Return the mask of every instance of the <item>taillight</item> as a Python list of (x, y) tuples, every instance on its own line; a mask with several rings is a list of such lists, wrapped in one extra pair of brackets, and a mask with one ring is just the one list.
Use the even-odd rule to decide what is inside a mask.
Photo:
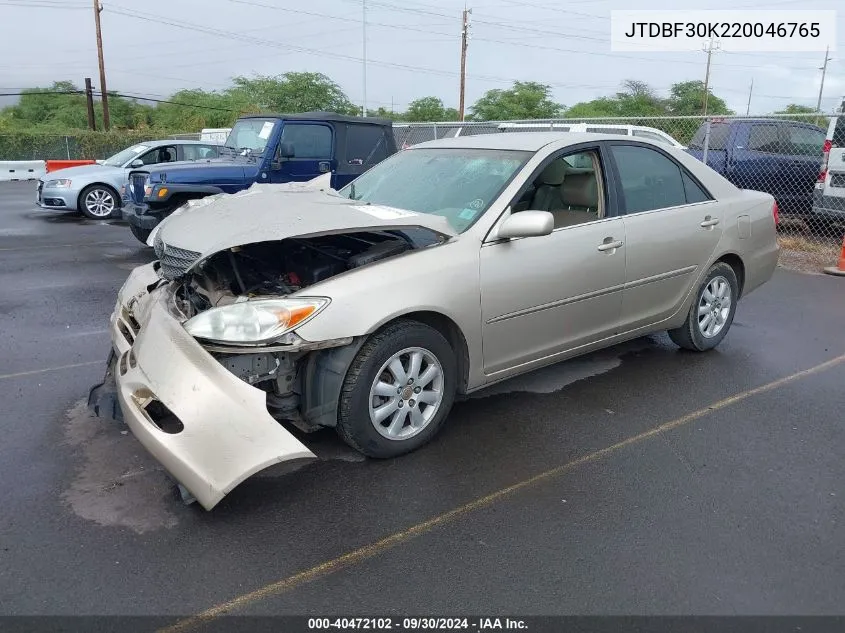
[(826, 139), (823, 145), (823, 152), (821, 168), (818, 176), (817, 183), (824, 183), (827, 176), (829, 157), (830, 151), (832, 147), (832, 143), (830, 139)]
[(778, 205), (776, 201), (775, 201), (773, 205), (773, 209), (772, 210), (774, 221), (776, 225), (776, 227), (779, 223), (779, 214)]

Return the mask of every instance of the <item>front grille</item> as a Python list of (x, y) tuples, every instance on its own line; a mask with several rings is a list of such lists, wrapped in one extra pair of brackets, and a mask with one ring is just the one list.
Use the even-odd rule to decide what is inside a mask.
[(159, 257), (160, 263), (160, 275), (169, 281), (177, 280), (184, 275), (187, 271), (196, 261), (200, 257), (201, 253), (193, 251), (182, 249), (161, 243), (161, 249), (162, 253)]
[(129, 187), (131, 199), (136, 203), (139, 204), (143, 203), (145, 192), (144, 190), (147, 174), (143, 173), (132, 173), (130, 180)]

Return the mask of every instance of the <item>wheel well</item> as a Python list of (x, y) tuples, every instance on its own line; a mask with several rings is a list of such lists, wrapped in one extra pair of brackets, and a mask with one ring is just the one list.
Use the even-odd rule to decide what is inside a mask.
[(455, 352), (458, 372), (458, 382), (457, 391), (461, 394), (466, 393), (469, 371), (469, 354), (467, 342), (459, 326), (450, 318), (440, 313), (431, 311), (420, 311), (402, 315), (386, 323), (381, 327), (385, 327), (399, 320), (413, 320), (429, 326), (441, 333), (447, 340)]
[(739, 295), (742, 296), (745, 280), (745, 267), (741, 258), (735, 254), (729, 253), (720, 257), (717, 261), (726, 263), (733, 269), (736, 275), (739, 288)]
[(82, 197), (89, 188), (99, 186), (108, 189), (114, 196), (116, 207), (122, 207), (122, 200), (118, 191), (112, 186), (106, 183), (95, 182), (90, 184), (83, 188), (78, 197), (77, 202), (77, 208), (81, 210), (83, 203)]

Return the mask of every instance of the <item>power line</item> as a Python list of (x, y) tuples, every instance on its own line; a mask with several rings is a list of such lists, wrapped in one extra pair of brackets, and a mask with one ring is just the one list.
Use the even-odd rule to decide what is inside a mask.
[[(244, 36), (214, 28), (183, 22), (176, 22), (136, 11), (132, 11), (122, 8), (106, 7), (107, 11), (128, 17), (158, 24), (165, 24), (179, 28), (190, 30), (197, 30), (214, 34), (226, 38), (243, 40)], [(363, 59), (357, 56), (338, 53), (317, 49), (309, 48), (258, 38), (248, 40), (254, 43), (296, 52), (338, 59), (360, 63)], [(436, 75), (453, 77), (459, 74), (455, 72), (406, 64), (376, 60), (368, 60), (369, 64), (383, 67), (400, 69)], [(479, 75), (474, 75), (475, 79), (509, 83), (517, 81), (515, 78)], [(563, 88), (587, 88), (598, 87), (590, 85), (550, 83), (551, 86)], [(430, 34), (444, 35), (448, 34), (425, 31)]]

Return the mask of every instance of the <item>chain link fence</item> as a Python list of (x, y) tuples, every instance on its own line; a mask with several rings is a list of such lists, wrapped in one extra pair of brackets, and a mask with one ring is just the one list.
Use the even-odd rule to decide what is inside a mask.
[(34, 160), (59, 160), (104, 159), (134, 144), (147, 141), (167, 139), (200, 140), (201, 133), (175, 134), (150, 130), (143, 131), (133, 130), (109, 131), (86, 131), (68, 135), (20, 132), (0, 133), (0, 160), (7, 161)]
[(775, 196), (779, 209), (779, 239), (782, 249), (781, 264), (794, 268), (815, 271), (836, 262), (845, 234), (845, 113), (821, 113), (780, 115), (713, 117), (651, 117), (584, 119), (553, 119), (522, 121), (401, 123), (393, 124), (397, 147), (406, 148), (429, 140), (508, 132), (580, 132), (627, 135), (679, 147), (706, 163), (740, 188), (767, 192)]

